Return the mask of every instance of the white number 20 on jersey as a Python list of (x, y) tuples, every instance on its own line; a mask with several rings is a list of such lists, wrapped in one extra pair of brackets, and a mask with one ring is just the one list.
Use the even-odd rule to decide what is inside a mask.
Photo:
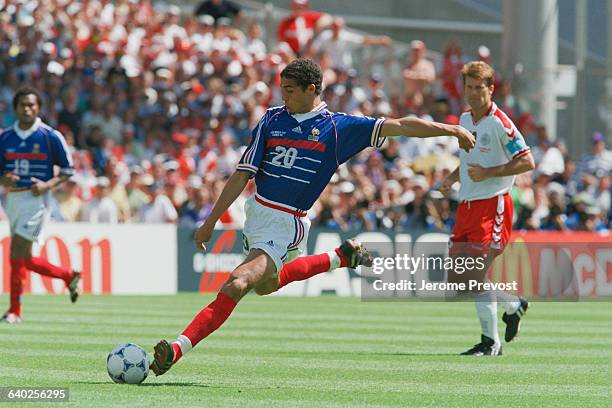
[(297, 157), (298, 152), (296, 148), (288, 148), (288, 149), (283, 146), (277, 146), (275, 150), (276, 150), (277, 154), (271, 161), (274, 165), (289, 168), (293, 166)]
[(22, 159), (19, 159), (15, 160), (15, 173), (18, 175), (25, 175), (29, 174), (30, 166), (30, 164), (28, 160)]

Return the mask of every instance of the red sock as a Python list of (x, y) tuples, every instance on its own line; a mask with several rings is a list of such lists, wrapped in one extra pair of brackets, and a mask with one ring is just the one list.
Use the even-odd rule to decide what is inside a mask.
[(68, 269), (56, 266), (50, 263), (45, 259), (41, 257), (32, 257), (25, 260), (25, 266), (29, 269), (33, 271), (42, 275), (47, 276), (54, 278), (58, 278), (64, 280), (66, 284), (69, 284), (73, 276), (72, 271)]
[(173, 350), (174, 354), (173, 362), (177, 362), (182, 356), (183, 354), (178, 342), (173, 342), (172, 345)]
[(296, 281), (302, 281), (316, 275), (330, 270), (330, 258), (328, 253), (301, 257), (300, 257), (286, 264), (279, 273), (279, 288), (283, 287), (289, 283)]
[(10, 299), (10, 307), (8, 312), (21, 316), (21, 296), (23, 289), (23, 281), (27, 272), (24, 259), (11, 259), (10, 263), (11, 265), (11, 276)]
[[(237, 303), (230, 297), (223, 293), (219, 292), (215, 300), (203, 309), (200, 312), (192, 321), (182, 333), (179, 339), (184, 336), (189, 340), (190, 344), (186, 345), (187, 349), (194, 347), (202, 340), (220, 327), (228, 318), (234, 309)], [(180, 351), (179, 341), (173, 343), (173, 348), (175, 351), (174, 361), (176, 362), (182, 356), (183, 352), (177, 353), (177, 347)]]
[(338, 256), (340, 259), (340, 267), (348, 267), (349, 265), (348, 259), (346, 257), (341, 251), (340, 248), (336, 248), (335, 251)]

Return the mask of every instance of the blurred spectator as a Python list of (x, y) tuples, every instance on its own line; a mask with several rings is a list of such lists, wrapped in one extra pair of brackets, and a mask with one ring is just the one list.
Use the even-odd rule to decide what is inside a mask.
[(110, 180), (106, 177), (102, 176), (97, 179), (94, 197), (85, 204), (82, 212), (81, 221), (93, 223), (111, 223), (113, 224), (118, 222), (118, 212), (117, 207), (110, 197)]
[(81, 126), (82, 114), (78, 108), (78, 98), (77, 89), (73, 87), (70, 87), (63, 92), (62, 103), (63, 101), (63, 107), (58, 116), (58, 128), (67, 127), (71, 132), (74, 138), (74, 144), (76, 148), (84, 148), (85, 146), (81, 138)]
[(343, 18), (334, 18), (329, 29), (322, 31), (315, 39), (312, 44), (312, 48), (314, 53), (324, 52), (328, 54), (333, 62), (332, 67), (338, 70), (347, 70), (353, 67), (352, 54), (353, 50), (359, 47), (374, 45), (390, 46), (392, 42), (388, 36), (380, 36), (362, 35), (345, 30), (345, 23)]
[(199, 17), (200, 16), (208, 15), (214, 18), (216, 23), (221, 18), (227, 18), (232, 20), (238, 20), (241, 12), (241, 7), (234, 2), (227, 0), (205, 0), (198, 5), (195, 10), (195, 15)]
[(582, 157), (577, 166), (577, 172), (579, 176), (588, 175), (599, 177), (603, 177), (610, 174), (612, 170), (612, 152), (606, 148), (604, 135), (600, 132), (594, 132), (592, 139), (592, 152)]
[(537, 126), (537, 143), (535, 146), (531, 145), (531, 150), (536, 166), (540, 164), (544, 155), (550, 146), (550, 141), (548, 135), (544, 126)]
[(165, 180), (164, 191), (166, 195), (171, 201), (174, 207), (178, 209), (187, 199), (187, 193), (184, 187), (178, 171), (179, 166), (177, 161), (171, 160), (163, 163), (163, 168), (165, 171)]
[(264, 60), (266, 57), (267, 49), (265, 44), (262, 38), (262, 33), (261, 26), (256, 22), (250, 23), (246, 33), (247, 35), (245, 41), (245, 50), (250, 54), (257, 60)]
[(566, 195), (572, 197), (576, 195), (578, 191), (578, 184), (575, 175), (576, 171), (576, 167), (573, 161), (566, 158), (564, 164), (564, 169), (563, 173), (558, 175), (551, 180), (554, 182), (556, 182), (564, 187)]
[(146, 175), (143, 180), (144, 191), (147, 195), (149, 199), (149, 202), (141, 207), (139, 213), (139, 218), (140, 222), (151, 223), (173, 223), (177, 221), (178, 215), (176, 210), (171, 200), (163, 191), (163, 186), (150, 175)]
[(550, 204), (549, 209), (548, 216), (541, 220), (540, 228), (544, 230), (549, 230), (562, 231), (567, 230), (566, 222), (567, 220), (566, 212), (565, 189), (560, 183), (552, 182), (547, 187), (547, 196)]
[(532, 154), (536, 165), (536, 176), (543, 175), (549, 177), (563, 173), (565, 165), (563, 156), (560, 150), (552, 144), (548, 136), (547, 129), (543, 126), (537, 126), (537, 133), (538, 145), (531, 147)]
[(430, 223), (428, 205), (426, 201), (426, 195), (429, 188), (429, 184), (425, 176), (421, 175), (416, 175), (411, 182), (410, 186), (414, 194), (414, 199), (405, 206), (405, 215), (401, 221), (402, 227), (407, 230), (416, 229), (427, 229)]
[(611, 182), (612, 174), (607, 174), (609, 175), (601, 177), (594, 194), (595, 203), (601, 210), (603, 214), (607, 214), (612, 207), (611, 192)]
[(116, 206), (118, 211), (118, 218), (119, 222), (129, 222), (131, 218), (131, 214), (129, 201), (127, 191), (125, 187), (124, 182), (121, 178), (124, 170), (127, 171), (126, 167), (115, 164), (112, 167), (108, 165), (107, 172), (110, 183), (110, 190), (109, 197), (112, 199)]
[(195, 228), (205, 221), (211, 213), (214, 204), (210, 196), (210, 192), (206, 189), (199, 188), (194, 190), (193, 194), (191, 199), (185, 202), (179, 213), (179, 225), (190, 228)]
[(416, 109), (424, 104), (424, 94), (429, 91), (429, 86), (435, 81), (435, 68), (432, 62), (425, 58), (426, 48), (425, 44), (419, 40), (414, 40), (410, 43), (411, 49), (410, 59), (403, 72), (406, 102), (407, 106)]
[(527, 110), (526, 103), (514, 95), (511, 82), (507, 80), (501, 79), (498, 86), (495, 87), (494, 100), (499, 108), (506, 113), (513, 122), (518, 122), (518, 120)]
[(526, 228), (530, 230), (535, 230), (540, 229), (542, 225), (542, 221), (548, 217), (550, 213), (549, 206), (548, 198), (545, 191), (543, 187), (537, 186), (534, 189), (534, 208), (532, 208), (531, 215), (527, 223)]
[(384, 82), (383, 75), (378, 72), (373, 72), (368, 78), (367, 88), (366, 95), (369, 100), (376, 98), (380, 94), (388, 106), (388, 99), (385, 93), (384, 88)]
[(460, 73), (465, 62), (461, 47), (457, 41), (451, 39), (448, 43), (443, 52), (442, 66), (440, 67), (438, 75), (441, 80), (442, 91), (449, 101), (454, 112), (460, 112), (464, 106), (463, 99), (463, 85)]
[(104, 171), (111, 156), (110, 147), (112, 147), (112, 140), (105, 135), (100, 127), (96, 125), (89, 128), (85, 141), (87, 147), (91, 154), (92, 162), (92, 166), (96, 173), (96, 174), (100, 175), (104, 174)]
[(537, 129), (537, 125), (533, 116), (531, 113), (526, 112), (521, 115), (516, 123), (518, 129), (524, 137), (526, 142), (528, 146), (534, 146), (538, 144), (537, 135), (536, 133)]
[(450, 104), (447, 98), (442, 97), (437, 99), (436, 99), (433, 107), (432, 116), (433, 120), (438, 122), (456, 125), (459, 124), (459, 117), (451, 113), (451, 109)]
[(138, 166), (134, 166), (130, 172), (130, 180), (126, 185), (126, 189), (128, 196), (128, 201), (130, 209), (130, 213), (131, 219), (138, 219), (138, 215), (142, 207), (150, 202), (150, 198), (142, 189), (142, 177), (143, 170)]
[(58, 201), (59, 209), (63, 220), (67, 222), (77, 222), (81, 220), (81, 213), (83, 209), (83, 201), (78, 195), (78, 185), (74, 178), (70, 178), (64, 183), (60, 187), (56, 192), (55, 196)]
[(486, 63), (490, 65), (492, 65), (492, 57), (490, 49), (486, 46), (482, 45), (478, 47), (477, 52), (478, 60)]
[(597, 206), (593, 197), (586, 192), (581, 192), (573, 198), (573, 208), (568, 217), (566, 224), (571, 230), (586, 231), (597, 231), (605, 229), (605, 225), (603, 222), (602, 213), (601, 209)]
[(311, 10), (309, 0), (291, 0), (291, 14), (280, 21), (277, 32), (277, 38), (279, 43), (287, 43), (294, 52), (299, 55), (305, 52), (310, 46), (312, 39), (320, 32), (331, 24), (332, 20), (331, 16), (327, 14)]

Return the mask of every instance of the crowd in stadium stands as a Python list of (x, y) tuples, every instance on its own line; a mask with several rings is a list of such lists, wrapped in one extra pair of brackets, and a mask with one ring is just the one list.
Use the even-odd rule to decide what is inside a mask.
[[(451, 41), (442, 52), (442, 62), (437, 66), (428, 59), (426, 45), (417, 39), (410, 43), (411, 52), (403, 70), (403, 83), (386, 92), (384, 76), (376, 72), (359, 74), (353, 69), (351, 49), (358, 47), (394, 47), (386, 36), (362, 36), (346, 30), (343, 20), (309, 9), (308, 0), (292, 0), (292, 14), (279, 23), (275, 48), (267, 49), (259, 23), (245, 19), (237, 5), (226, 1), (208, 0), (199, 5), (194, 13), (172, 6), (156, 11), (150, 0), (28, 1), (2, 1), (0, 21), (0, 128), (11, 127), (15, 119), (11, 106), (14, 90), (25, 83), (42, 90), (46, 100), (41, 113), (46, 122), (62, 131), (72, 150), (77, 175), (56, 191), (53, 216), (56, 220), (99, 222), (169, 222), (193, 227), (206, 218), (250, 138), (250, 131), (268, 107), (282, 104), (278, 87), (280, 70), (298, 54), (315, 58), (324, 69), (324, 99), (331, 110), (375, 116), (397, 117), (411, 114), (455, 124), (463, 107), (460, 69), (467, 60), (458, 43)], [(457, 194), (447, 200), (436, 190), (442, 179), (458, 165), (458, 146), (449, 137), (390, 140), (383, 151), (368, 150), (340, 169), (309, 214), (315, 225), (344, 230), (409, 229), (451, 230)], [(518, 177), (512, 194), (515, 204), (515, 228), (554, 230), (605, 230), (611, 228), (610, 177), (612, 158), (601, 132), (585, 139), (593, 151), (576, 162), (569, 159), (564, 143), (554, 141), (513, 94), (510, 82), (497, 81), (496, 103), (513, 119), (533, 149), (537, 170)], [(244, 218), (242, 202), (255, 189), (251, 182), (241, 199), (222, 218), (223, 224), (240, 226)], [(490, 60), (488, 49), (481, 47), (478, 58)]]

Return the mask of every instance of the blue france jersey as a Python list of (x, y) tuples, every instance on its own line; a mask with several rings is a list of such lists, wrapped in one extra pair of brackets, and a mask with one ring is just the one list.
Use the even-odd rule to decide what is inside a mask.
[(258, 197), (270, 205), (292, 210), (307, 211), (318, 198), (339, 166), (364, 149), (370, 146), (380, 148), (386, 139), (379, 136), (384, 119), (378, 119), (331, 112), (326, 109), (326, 104), (322, 103), (310, 113), (292, 116), (284, 107), (270, 108), (253, 131), (253, 138), (238, 164), (237, 169), (254, 173)]
[(60, 175), (73, 175), (73, 163), (64, 138), (59, 132), (44, 123), (39, 119), (31, 129), (24, 131), (17, 128), (17, 124), (11, 128), (5, 130), (0, 133), (0, 173), (14, 172), (20, 177), (15, 186), (19, 188), (27, 188), (32, 186), (31, 177), (46, 181), (54, 177), (53, 165), (60, 166)]

